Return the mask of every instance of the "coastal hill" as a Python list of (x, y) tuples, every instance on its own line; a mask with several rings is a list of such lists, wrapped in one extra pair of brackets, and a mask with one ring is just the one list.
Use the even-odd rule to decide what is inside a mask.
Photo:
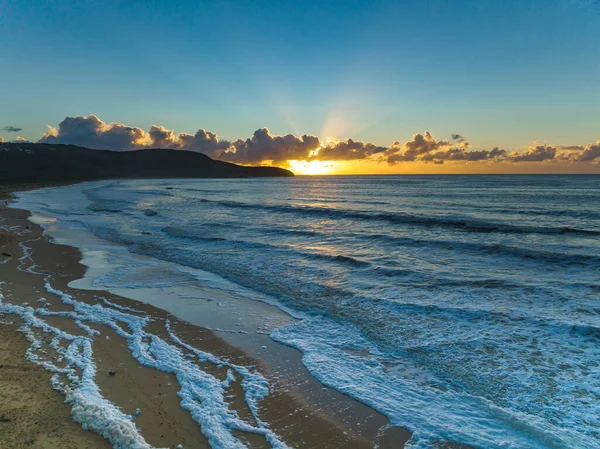
[(0, 184), (40, 183), (56, 183), (119, 178), (233, 178), (256, 177), (278, 177), (295, 176), (291, 171), (275, 167), (250, 167), (214, 160), (201, 153), (180, 150), (162, 149), (152, 149), (132, 151), (116, 151), (94, 150), (72, 145), (31, 143), (0, 143)]

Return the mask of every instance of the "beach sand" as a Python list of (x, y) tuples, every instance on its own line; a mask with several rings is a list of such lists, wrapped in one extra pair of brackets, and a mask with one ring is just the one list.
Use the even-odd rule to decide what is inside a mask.
[[(0, 277), (5, 303), (20, 304), (26, 302), (35, 307), (38, 299), (43, 295), (52, 311), (73, 310), (55, 295), (50, 295), (44, 290), (45, 276), (50, 276), (52, 286), (71, 295), (79, 301), (91, 304), (99, 303), (104, 298), (116, 304), (133, 308), (153, 318), (148, 330), (168, 340), (165, 324), (168, 319), (172, 328), (186, 343), (240, 365), (258, 367), (271, 383), (271, 393), (261, 402), (260, 418), (291, 447), (308, 448), (372, 448), (376, 439), (380, 448), (402, 448), (410, 436), (409, 431), (396, 427), (385, 428), (389, 423), (386, 417), (342, 394), (331, 392), (327, 395), (328, 407), (316, 407), (303, 398), (301, 389), (289, 389), (268, 377), (268, 367), (238, 348), (227, 343), (211, 331), (185, 322), (156, 307), (102, 291), (72, 289), (67, 284), (84, 276), (86, 267), (80, 263), (81, 255), (76, 248), (52, 243), (40, 227), (28, 221), (29, 212), (7, 207), (3, 199), (0, 211), (1, 225), (5, 230), (0, 230), (0, 253)], [(110, 447), (107, 441), (70, 420), (70, 405), (63, 403), (64, 397), (50, 386), (50, 373), (24, 358), (29, 343), (18, 329), (21, 319), (15, 315), (0, 315), (0, 323), (0, 448)], [(93, 341), (94, 360), (97, 366), (96, 381), (105, 397), (129, 415), (139, 408), (142, 412), (134, 421), (146, 441), (154, 447), (209, 448), (208, 440), (202, 433), (200, 426), (180, 404), (179, 385), (174, 375), (142, 366), (133, 358), (125, 340), (107, 326), (91, 325), (101, 333)], [(243, 392), (238, 380), (230, 405), (242, 419), (252, 422), (252, 416), (243, 398)], [(53, 326), (76, 335), (83, 335), (83, 331), (67, 316), (43, 317)], [(263, 436), (247, 432), (236, 431), (236, 435), (251, 448), (270, 448)], [(203, 369), (224, 379), (227, 373), (225, 368), (207, 364)], [(312, 395), (320, 385), (313, 377), (304, 381), (312, 386)], [(21, 242), (31, 249), (29, 255), (24, 254)], [(338, 410), (334, 417), (323, 410)], [(11, 189), (5, 189), (4, 195), (7, 199)], [(297, 364), (301, 355), (295, 351)], [(25, 271), (35, 265), (35, 270)]]

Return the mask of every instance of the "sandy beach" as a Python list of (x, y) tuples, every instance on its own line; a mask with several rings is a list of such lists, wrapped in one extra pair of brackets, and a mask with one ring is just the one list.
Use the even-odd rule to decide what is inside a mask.
[[(310, 406), (302, 396), (302, 391), (294, 391), (271, 376), (267, 365), (226, 342), (210, 331), (187, 323), (156, 307), (102, 291), (71, 289), (68, 284), (84, 275), (86, 267), (80, 263), (81, 256), (78, 249), (53, 243), (39, 227), (28, 220), (29, 212), (11, 208), (4, 204), (0, 208), (1, 225), (0, 238), (0, 275), (3, 303), (41, 307), (39, 300), (43, 296), (45, 309), (55, 312), (73, 312), (73, 307), (61, 300), (61, 296), (47, 291), (45, 283), (83, 303), (105, 307), (128, 307), (151, 319), (146, 330), (166, 341), (172, 340), (165, 323), (187, 344), (241, 366), (256, 366), (270, 383), (270, 393), (260, 403), (259, 417), (289, 447), (324, 448), (369, 448), (377, 441), (380, 448), (401, 448), (410, 436), (409, 432), (396, 427), (385, 429), (388, 419), (371, 409), (337, 392), (329, 393), (328, 406), (318, 407)], [(2, 314), (0, 364), (0, 448), (34, 447), (39, 448), (62, 447), (110, 447), (108, 441), (69, 419), (72, 411), (61, 394), (53, 389), (50, 381), (51, 373), (26, 358), (26, 351), (30, 344), (23, 333), (17, 331), (23, 321), (18, 315)], [(97, 370), (95, 380), (103, 396), (127, 415), (138, 414), (133, 421), (147, 444), (153, 447), (209, 448), (210, 443), (202, 428), (181, 405), (180, 386), (175, 375), (142, 365), (132, 357), (127, 341), (106, 324), (86, 323), (93, 331), (93, 357)], [(244, 399), (243, 389), (239, 379), (230, 386), (229, 406), (245, 422), (256, 426), (256, 420)], [(84, 335), (83, 327), (68, 316), (56, 314), (42, 317), (50, 325), (72, 335)], [(264, 436), (251, 431), (235, 430), (235, 435), (249, 447), (257, 448), (270, 447)], [(200, 363), (202, 370), (225, 381), (228, 376), (227, 368), (206, 361)], [(313, 378), (307, 380), (307, 393), (318, 391), (319, 383)], [(53, 351), (49, 335), (41, 335), (45, 345), (41, 352)], [(10, 199), (10, 189), (6, 189), (3, 202)], [(335, 418), (326, 411), (328, 407), (337, 411)], [(296, 363), (301, 359), (298, 352)]]

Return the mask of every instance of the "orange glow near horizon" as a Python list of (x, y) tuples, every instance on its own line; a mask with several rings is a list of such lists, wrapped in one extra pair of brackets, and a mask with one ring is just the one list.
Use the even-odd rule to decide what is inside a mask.
[(388, 175), (395, 174), (571, 174), (581, 173), (600, 174), (600, 164), (537, 163), (509, 163), (461, 162), (449, 162), (441, 165), (421, 162), (409, 162), (390, 166), (386, 163), (367, 159), (351, 161), (318, 161), (288, 160), (286, 168), (298, 175), (353, 175), (384, 174)]
[(288, 163), (291, 171), (298, 175), (316, 175), (333, 174), (337, 174), (336, 167), (337, 163), (333, 161), (321, 161), (317, 160), (309, 161), (289, 160)]

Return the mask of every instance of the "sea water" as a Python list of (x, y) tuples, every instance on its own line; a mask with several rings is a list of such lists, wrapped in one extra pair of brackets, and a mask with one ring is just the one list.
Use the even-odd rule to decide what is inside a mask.
[[(410, 446), (426, 448), (443, 439), (484, 448), (600, 448), (600, 176), (346, 176), (269, 179), (134, 180), (98, 182), (20, 193), (19, 206), (53, 218), (74, 231), (84, 230), (133, 254), (212, 274), (211, 287), (235, 285), (275, 304), (296, 318), (268, 328), (272, 340), (302, 350), (304, 364), (323, 384), (359, 400), (389, 417), (391, 423), (414, 431)], [(185, 271), (152, 269), (152, 264), (110, 271), (99, 284), (137, 289), (172, 285)]]

